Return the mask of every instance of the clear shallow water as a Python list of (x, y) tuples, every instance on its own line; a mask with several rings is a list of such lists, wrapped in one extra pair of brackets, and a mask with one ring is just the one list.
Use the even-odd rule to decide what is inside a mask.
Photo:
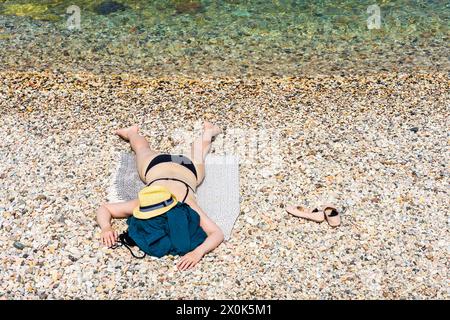
[[(64, 71), (90, 71), (98, 73), (136, 73), (154, 76), (182, 75), (191, 77), (206, 76), (296, 76), (317, 74), (368, 73), (384, 71), (444, 71), (449, 72), (449, 28), (450, 6), (448, 1), (330, 1), (293, 1), (289, 0), (269, 1), (241, 1), (237, 0), (207, 1), (181, 0), (135, 1), (116, 1), (124, 6), (121, 10), (106, 14), (114, 5), (99, 7), (103, 1), (50, 0), (46, 1), (0, 1), (0, 69), (30, 70), (53, 69)], [(66, 13), (69, 5), (77, 5), (80, 9), (79, 25), (76, 15)], [(377, 8), (367, 9), (377, 3), (381, 19), (377, 21)]]

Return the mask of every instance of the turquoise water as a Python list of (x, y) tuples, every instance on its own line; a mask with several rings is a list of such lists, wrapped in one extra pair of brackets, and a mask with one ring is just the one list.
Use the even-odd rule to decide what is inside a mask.
[[(449, 71), (449, 1), (288, 1), (241, 1), (237, 0), (209, 1), (179, 0), (159, 1), (116, 1), (124, 6), (111, 14), (100, 10), (102, 1), (51, 0), (47, 1), (0, 1), (0, 60), (2, 69), (31, 70), (54, 69), (64, 71), (88, 71), (98, 73), (135, 73), (156, 76), (299, 76), (307, 74), (364, 73), (387, 71)], [(67, 14), (67, 9), (71, 4), (80, 7), (79, 22), (76, 13)], [(114, 6), (102, 6), (107, 11)]]

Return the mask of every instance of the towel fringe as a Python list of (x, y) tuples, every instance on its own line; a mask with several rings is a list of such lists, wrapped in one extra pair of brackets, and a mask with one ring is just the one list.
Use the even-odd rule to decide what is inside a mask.
[(118, 186), (117, 182), (118, 180), (119, 174), (123, 165), (123, 157), (120, 157), (120, 158), (116, 163), (115, 169), (113, 171), (110, 177), (110, 181), (109, 186), (107, 190), (107, 201), (110, 202), (125, 202), (125, 199), (120, 198), (118, 192)]

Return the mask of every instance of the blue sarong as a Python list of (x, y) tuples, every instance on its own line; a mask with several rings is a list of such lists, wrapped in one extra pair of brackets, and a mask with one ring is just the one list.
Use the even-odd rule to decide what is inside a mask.
[(127, 219), (128, 229), (128, 234), (140, 249), (149, 255), (157, 257), (161, 257), (167, 255), (183, 255), (193, 250), (204, 242), (207, 237), (207, 235), (201, 227), (199, 214), (188, 205), (180, 201), (176, 206), (164, 214), (148, 219), (139, 219), (132, 216)]

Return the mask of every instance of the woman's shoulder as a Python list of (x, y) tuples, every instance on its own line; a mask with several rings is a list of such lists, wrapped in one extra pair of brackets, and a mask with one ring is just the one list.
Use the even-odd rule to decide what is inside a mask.
[(208, 216), (207, 215), (205, 212), (199, 205), (195, 198), (196, 197), (191, 197), (194, 199), (187, 199), (185, 202), (189, 207), (199, 214), (200, 217), (204, 216)]

